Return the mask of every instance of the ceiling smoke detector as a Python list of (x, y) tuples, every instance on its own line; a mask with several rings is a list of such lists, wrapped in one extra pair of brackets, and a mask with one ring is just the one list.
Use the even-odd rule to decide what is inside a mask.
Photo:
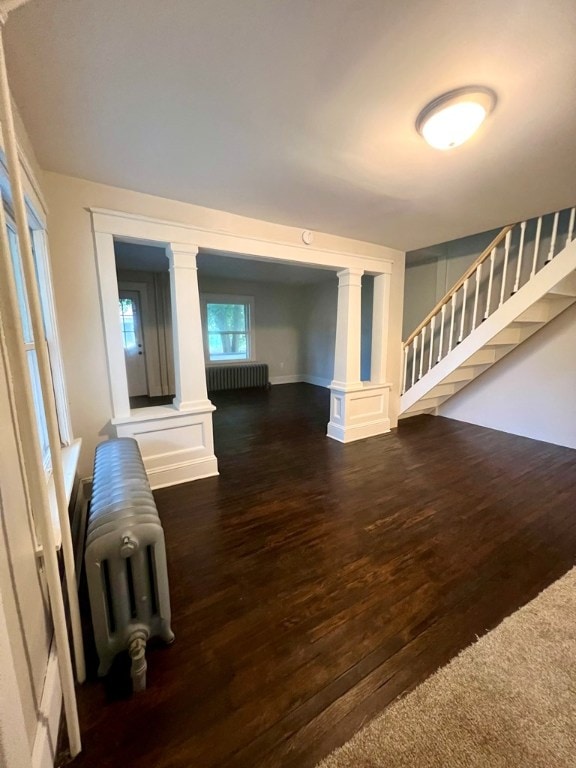
[(459, 146), (471, 138), (494, 108), (496, 101), (496, 95), (494, 91), (484, 86), (467, 86), (450, 91), (438, 97), (428, 104), (419, 114), (416, 123), (416, 129), (429, 144), (436, 149), (447, 150)]

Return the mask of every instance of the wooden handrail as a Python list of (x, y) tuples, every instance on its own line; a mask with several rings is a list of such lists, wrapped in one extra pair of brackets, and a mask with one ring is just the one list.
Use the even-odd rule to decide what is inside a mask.
[(465, 272), (445, 295), (410, 335), (407, 340), (402, 344), (405, 349), (430, 321), (435, 316), (441, 311), (442, 307), (450, 301), (453, 294), (455, 294), (464, 283), (489, 256), (494, 248), (498, 246), (509, 232), (517, 225), (515, 223), (504, 227), (488, 246)]

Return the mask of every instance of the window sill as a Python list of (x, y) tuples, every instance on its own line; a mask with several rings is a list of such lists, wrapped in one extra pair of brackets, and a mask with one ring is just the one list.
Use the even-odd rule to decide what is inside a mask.
[[(64, 481), (67, 503), (70, 503), (71, 496), (78, 463), (82, 439), (76, 439), (68, 446), (63, 447), (61, 453), (61, 458), (64, 477)], [(58, 511), (58, 507), (53, 472), (48, 479), (48, 495), (52, 524), (52, 528), (57, 552), (61, 549), (62, 543), (62, 538)], [(43, 545), (39, 544), (36, 551), (40, 557), (43, 553)]]

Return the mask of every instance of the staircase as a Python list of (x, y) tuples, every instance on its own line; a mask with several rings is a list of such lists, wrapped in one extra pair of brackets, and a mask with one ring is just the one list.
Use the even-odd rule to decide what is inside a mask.
[(576, 301), (576, 259), (575, 220), (576, 209), (572, 208), (505, 227), (403, 344), (403, 382), (400, 413), (402, 417), (434, 412), (443, 403)]

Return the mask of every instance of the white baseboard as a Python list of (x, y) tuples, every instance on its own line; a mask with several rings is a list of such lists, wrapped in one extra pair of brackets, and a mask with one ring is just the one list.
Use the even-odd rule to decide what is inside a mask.
[(218, 475), (219, 474), (217, 460), (215, 456), (208, 456), (166, 466), (146, 469), (150, 485), (153, 490)]
[(288, 384), (295, 383), (300, 383), (304, 381), (303, 375), (299, 374), (291, 374), (293, 375), (274, 376), (270, 378), (270, 385)]
[(327, 436), (335, 440), (343, 443), (347, 443), (383, 434), (390, 433), (390, 420), (386, 418), (369, 423), (344, 427), (341, 425), (329, 422), (327, 429)]
[(302, 381), (309, 384), (326, 388), (330, 388), (331, 380), (326, 378), (308, 375), (306, 374), (302, 376)]
[(327, 388), (331, 385), (331, 380), (319, 377), (311, 376), (307, 374), (294, 374), (292, 375), (270, 377), (270, 384), (275, 385), (279, 384), (302, 383), (306, 383)]
[(32, 768), (53, 768), (56, 752), (59, 725), (62, 707), (62, 693), (57, 656), (54, 641), (49, 654), (43, 691), (37, 720), (38, 722), (32, 755)]

